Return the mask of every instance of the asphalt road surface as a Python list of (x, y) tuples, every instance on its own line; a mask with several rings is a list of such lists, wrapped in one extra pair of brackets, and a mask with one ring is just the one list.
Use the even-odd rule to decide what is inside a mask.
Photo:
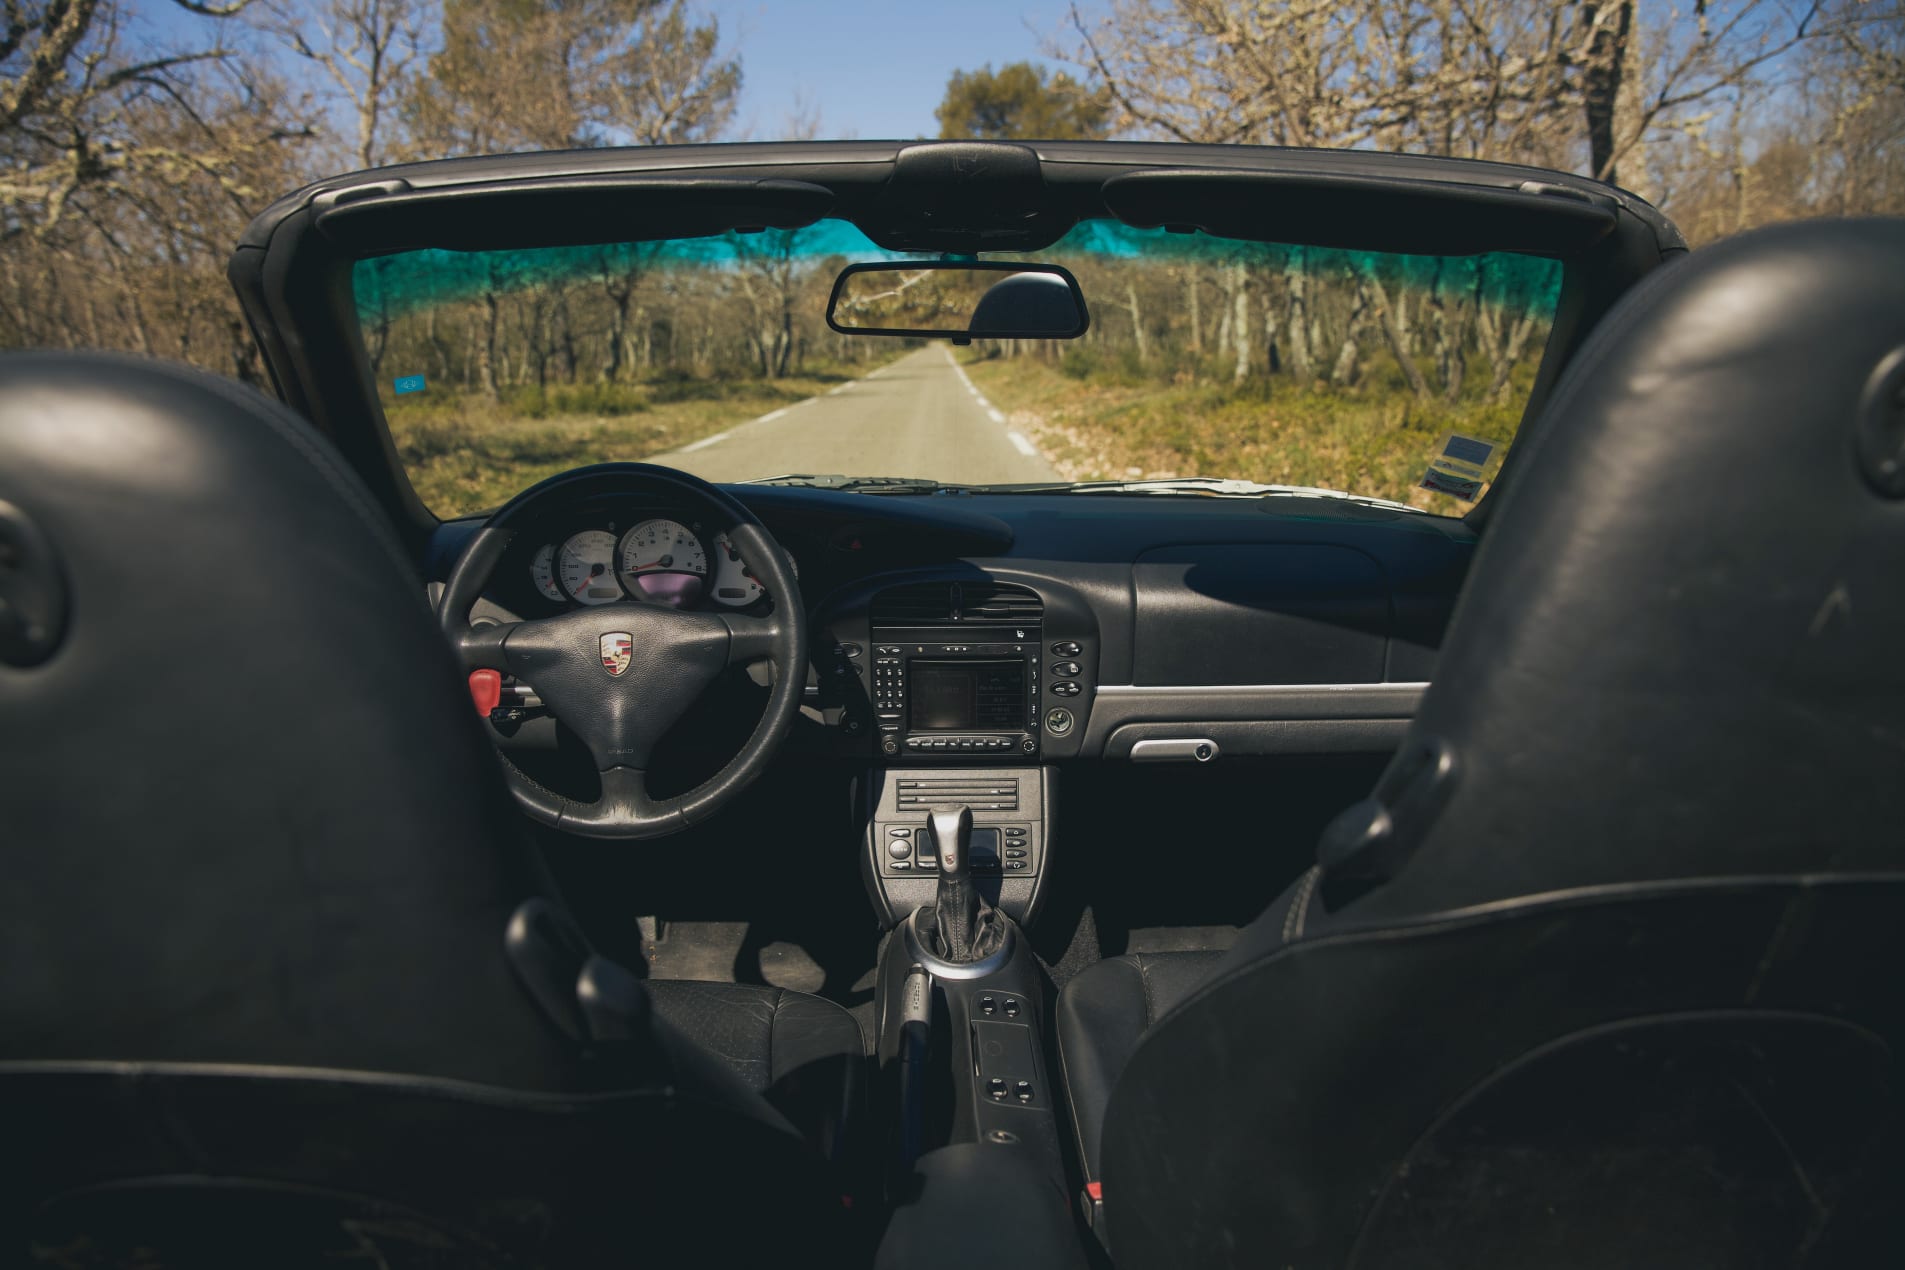
[(716, 481), (739, 481), (788, 474), (921, 477), (956, 483), (1014, 483), (1056, 479), (1056, 474), (1026, 437), (1010, 429), (1003, 415), (971, 385), (944, 345), (930, 345), (863, 378), (656, 457), (655, 461)]

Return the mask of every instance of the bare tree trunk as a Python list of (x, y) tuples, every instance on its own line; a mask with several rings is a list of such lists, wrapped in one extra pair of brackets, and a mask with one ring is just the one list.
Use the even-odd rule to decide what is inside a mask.
[(1149, 349), (1138, 298), (1134, 282), (1128, 280), (1126, 288), (1127, 307), (1133, 329), (1138, 358), (1141, 365), (1149, 363)]
[(485, 326), (479, 348), (478, 365), (481, 387), (492, 400), (500, 400), (500, 388), (497, 363), (498, 351), (499, 300), (494, 290), (484, 292)]
[(1292, 254), (1286, 269), (1286, 284), (1289, 298), (1288, 307), (1288, 324), (1291, 359), (1295, 374), (1307, 383), (1313, 376), (1313, 357), (1308, 328), (1310, 318), (1307, 294), (1307, 280), (1303, 252), (1299, 249)]
[(1202, 355), (1202, 337), (1200, 303), (1201, 284), (1198, 269), (1194, 265), (1186, 268), (1185, 272), (1188, 296), (1188, 313), (1190, 350), (1193, 355)]
[(1354, 382), (1357, 372), (1357, 362), (1360, 351), (1360, 336), (1367, 319), (1369, 300), (1366, 291), (1359, 287), (1355, 295), (1355, 302), (1346, 325), (1344, 337), (1340, 346), (1331, 371), (1330, 382), (1333, 386), (1346, 386)]
[[(1634, 54), (1628, 47), (1639, 40), (1635, 26), (1636, 0), (1620, 0), (1612, 5), (1584, 0), (1580, 9), (1580, 23), (1590, 32), (1587, 44), (1587, 62), (1581, 82), (1590, 154), (1590, 169), (1594, 177), (1614, 184), (1618, 181), (1617, 159), (1619, 153), (1618, 118), (1624, 98), (1624, 83), (1633, 64)], [(1635, 90), (1633, 85), (1625, 85), (1625, 98), (1630, 98)]]
[(1402, 331), (1395, 321), (1388, 295), (1380, 280), (1370, 273), (1359, 273), (1359, 286), (1373, 301), (1373, 308), (1381, 333), (1416, 398), (1426, 401), (1430, 394), (1420, 370), (1409, 355)]
[(1490, 401), (1500, 402), (1506, 397), (1510, 373), (1522, 355), (1529, 336), (1535, 323), (1535, 315), (1531, 312), (1523, 315), (1510, 329), (1506, 346), (1500, 359), (1496, 364), (1489, 392)]
[(1241, 262), (1233, 266), (1233, 312), (1230, 328), (1234, 342), (1235, 356), (1233, 383), (1240, 384), (1247, 378), (1249, 367), (1249, 329), (1247, 288), (1248, 276), (1246, 268)]

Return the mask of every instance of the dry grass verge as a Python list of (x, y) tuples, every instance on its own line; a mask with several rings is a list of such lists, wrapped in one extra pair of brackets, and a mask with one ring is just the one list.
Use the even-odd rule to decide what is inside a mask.
[(1454, 404), (1417, 401), (1399, 379), (1389, 383), (1373, 373), (1356, 389), (1299, 386), (1284, 380), (1234, 386), (1220, 375), (1181, 375), (1174, 381), (1073, 366), (1025, 357), (971, 361), (965, 368), (973, 381), (1041, 450), (1064, 479), (1082, 480), (1219, 476), (1279, 484), (1315, 486), (1386, 498), (1446, 515), (1458, 515), (1469, 505), (1418, 485), (1444, 434), (1453, 431), (1497, 443), (1485, 476), (1492, 480), (1519, 421), (1526, 384), (1514, 383), (1504, 404), (1466, 398)]
[(776, 380), (756, 378), (672, 378), (629, 384), (600, 384), (512, 390), (498, 402), (481, 393), (458, 392), (392, 396), (385, 387), (383, 404), (401, 460), (422, 501), (438, 516), (451, 517), (494, 507), (543, 478), (586, 463), (650, 459), (763, 414), (819, 394), (878, 367), (871, 362), (866, 367), (814, 369)]

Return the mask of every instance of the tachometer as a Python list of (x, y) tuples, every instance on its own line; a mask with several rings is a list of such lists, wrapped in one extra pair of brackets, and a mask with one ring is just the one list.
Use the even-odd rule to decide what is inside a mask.
[(715, 568), (713, 595), (716, 601), (727, 606), (740, 607), (756, 602), (766, 592), (726, 533), (722, 532), (716, 535), (713, 541)]
[(590, 530), (577, 533), (564, 542), (557, 557), (556, 575), (566, 596), (583, 604), (596, 605), (613, 602), (622, 598), (622, 592), (616, 581), (614, 569), (616, 539), (606, 531)]
[(532, 560), (531, 567), (532, 579), (537, 589), (549, 599), (560, 602), (567, 598), (555, 576), (554, 565), (556, 545), (551, 542), (539, 548)]
[(653, 519), (636, 524), (621, 538), (618, 569), (630, 593), (679, 608), (688, 604), (700, 594), (709, 570), (706, 552), (691, 529), (673, 520)]

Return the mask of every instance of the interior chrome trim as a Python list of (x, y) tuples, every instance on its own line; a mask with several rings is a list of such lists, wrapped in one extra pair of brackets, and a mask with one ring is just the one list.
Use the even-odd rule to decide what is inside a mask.
[(1390, 681), (1392, 682), (1352, 683), (1188, 685), (1143, 685), (1117, 684), (1099, 685), (1094, 691), (1097, 696), (1135, 695), (1154, 693), (1190, 694), (1281, 693), (1347, 692), (1389, 689), (1422, 691), (1430, 686), (1428, 681)]
[(1000, 970), (1011, 960), (1017, 939), (1017, 926), (1001, 913), (1000, 918), (1006, 920), (1005, 937), (998, 949), (980, 960), (969, 963), (952, 963), (941, 958), (929, 948), (919, 929), (919, 919), (924, 910), (924, 906), (914, 910), (901, 927), (903, 946), (913, 964), (921, 965), (934, 978), (945, 980), (965, 980), (983, 978)]

